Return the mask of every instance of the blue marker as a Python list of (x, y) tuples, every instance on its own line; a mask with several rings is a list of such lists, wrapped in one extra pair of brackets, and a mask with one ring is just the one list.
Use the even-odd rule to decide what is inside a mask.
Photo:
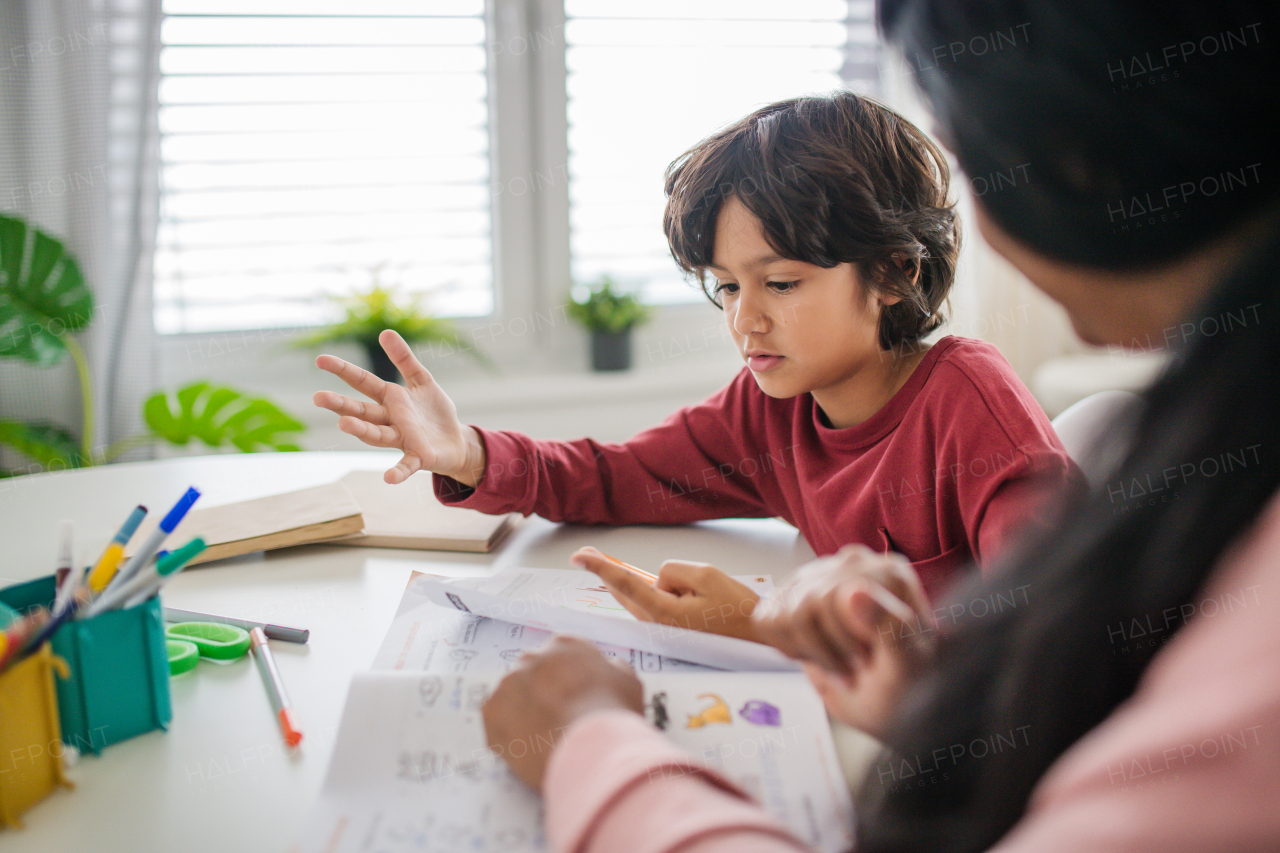
[(146, 565), (160, 548), (166, 538), (180, 523), (190, 508), (200, 496), (200, 492), (193, 487), (188, 489), (142, 545), (117, 573), (106, 591), (117, 589), (128, 581)]

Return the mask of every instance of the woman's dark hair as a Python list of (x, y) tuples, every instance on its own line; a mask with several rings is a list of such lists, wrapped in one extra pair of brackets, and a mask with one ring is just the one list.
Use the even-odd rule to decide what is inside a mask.
[(727, 198), (735, 197), (761, 221), (766, 239), (781, 256), (827, 268), (852, 262), (862, 281), (876, 293), (901, 300), (882, 309), (878, 342), (886, 350), (913, 344), (943, 323), (941, 308), (953, 282), (960, 241), (958, 221), (949, 198), (949, 171), (945, 158), (933, 142), (915, 126), (881, 104), (846, 91), (826, 96), (795, 98), (764, 107), (706, 139), (676, 159), (667, 169), (664, 226), (673, 257), (684, 272), (695, 275), (710, 299), (719, 304), (708, 289), (705, 272), (712, 261), (716, 219)]
[(1231, 272), (1175, 333), (1175, 358), (1122, 426), (1131, 439), (1116, 469), (1065, 508), (1058, 529), (1017, 546), (984, 580), (973, 578), (951, 596), (956, 603), (999, 594), (1014, 605), (966, 619), (942, 637), (935, 665), (910, 692), (886, 742), (890, 751), (860, 792), (858, 853), (987, 850), (1021, 819), (1034, 786), (1064, 752), (1129, 698), (1161, 645), (1199, 611), (1203, 586), (1232, 543), (1248, 531), (1280, 486), (1280, 308), (1276, 282), (1280, 263), (1280, 188), (1273, 174), (1274, 142), (1257, 117), (1278, 112), (1274, 67), (1275, 7), (1234, 2), (1171, 2), (1160, 7), (1095, 0), (966, 0), (881, 0), (879, 26), (901, 47), (960, 162), (974, 176), (1025, 165), (1029, 180), (977, 199), (997, 225), (1040, 254), (1098, 268), (1157, 267), (1217, 241), (1253, 235)]

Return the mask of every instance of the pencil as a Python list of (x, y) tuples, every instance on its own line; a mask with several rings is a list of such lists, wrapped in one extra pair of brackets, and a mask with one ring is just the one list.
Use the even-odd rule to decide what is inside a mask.
[(610, 555), (600, 552), (605, 557), (612, 562), (638, 574), (651, 584), (656, 584), (658, 577), (633, 565), (624, 562)]

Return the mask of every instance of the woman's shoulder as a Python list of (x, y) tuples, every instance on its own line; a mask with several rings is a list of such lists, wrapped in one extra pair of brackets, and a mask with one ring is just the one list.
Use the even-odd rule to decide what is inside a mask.
[(1174, 625), (1187, 624), (1172, 644), (1157, 657), (1143, 679), (1150, 684), (1186, 683), (1190, 673), (1198, 672), (1206, 676), (1228, 670), (1242, 678), (1260, 677), (1273, 685), (1275, 701), (1280, 708), (1280, 669), (1273, 665), (1280, 652), (1280, 621), (1274, 617), (1276, 602), (1280, 600), (1280, 492), (1275, 493), (1246, 533), (1242, 534), (1224, 554), (1202, 590), (1190, 604), (1173, 617)]
[(1130, 699), (1058, 760), (1036, 789), (1028, 817), (1000, 851), (1063, 849), (1063, 826), (1102, 827), (1115, 849), (1130, 849), (1140, 833), (1143, 849), (1274, 850), (1280, 827), (1273, 804), (1280, 800), (1280, 739), (1273, 736), (1280, 721), (1280, 621), (1273, 616), (1280, 593), (1280, 493), (1220, 560), (1204, 588), (1186, 606), (1152, 613), (1136, 613), (1108, 629), (1115, 656), (1124, 656), (1135, 644), (1164, 643)]

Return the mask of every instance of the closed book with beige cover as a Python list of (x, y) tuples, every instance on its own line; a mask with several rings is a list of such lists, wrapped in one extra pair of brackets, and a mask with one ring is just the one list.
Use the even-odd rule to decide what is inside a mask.
[[(192, 509), (167, 540), (167, 547), (175, 547), (197, 536), (203, 537), (209, 547), (190, 563), (196, 564), (255, 552), (323, 541), (360, 532), (365, 525), (360, 506), (341, 482), (246, 501)], [(143, 542), (158, 522), (158, 516), (149, 517), (130, 541), (133, 546)]]
[(414, 474), (404, 483), (393, 485), (386, 484), (380, 471), (353, 471), (340, 480), (357, 502), (364, 515), (365, 527), (363, 534), (347, 537), (332, 543), (352, 546), (475, 552), (489, 552), (505, 536), (513, 525), (516, 514), (489, 515), (473, 510), (444, 506), (435, 498), (431, 475), (427, 473)]

